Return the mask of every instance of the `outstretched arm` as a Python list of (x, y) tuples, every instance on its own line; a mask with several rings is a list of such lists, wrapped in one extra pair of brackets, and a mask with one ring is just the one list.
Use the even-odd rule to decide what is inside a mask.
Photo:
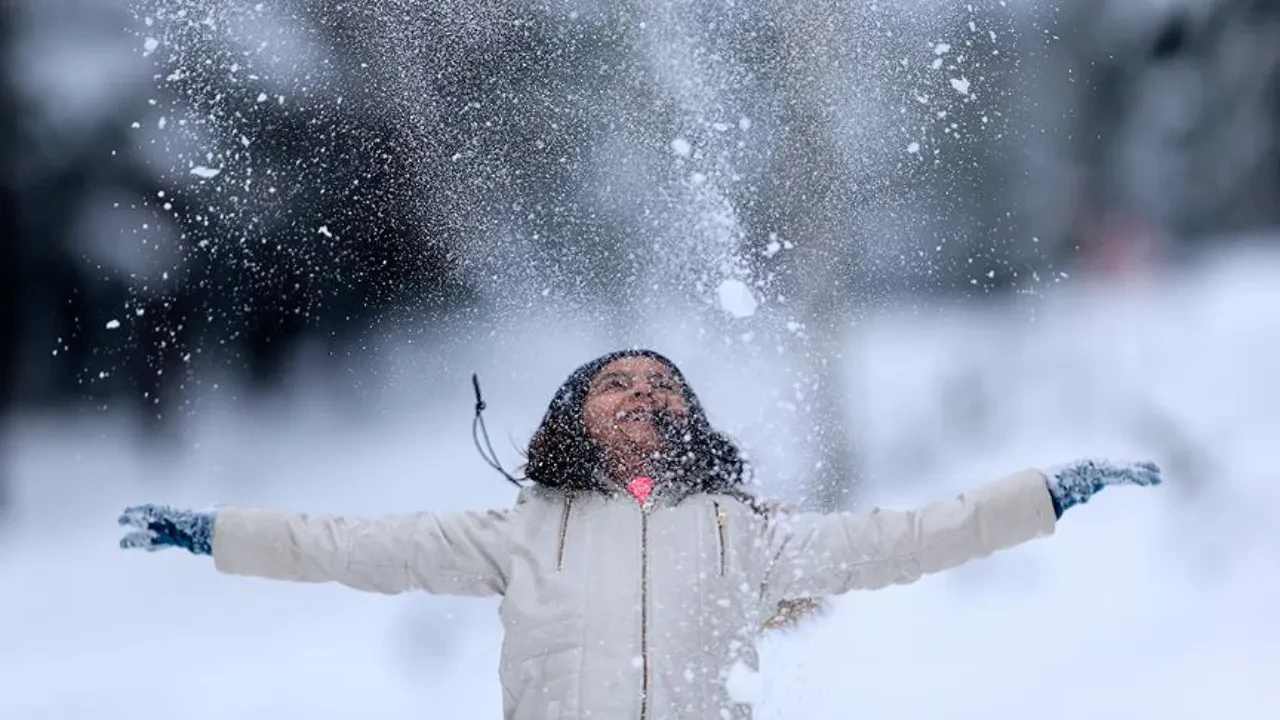
[(1160, 481), (1159, 470), (1152, 464), (1119, 464), (1086, 460), (1042, 470), (1026, 470), (953, 498), (910, 511), (874, 510), (867, 514), (839, 513), (834, 514), (804, 513), (777, 516), (770, 525), (766, 541), (770, 554), (765, 593), (771, 598), (831, 595), (858, 589), (870, 589), (913, 582), (925, 574), (935, 573), (1051, 533), (1063, 511), (1086, 500), (1104, 486), (1115, 484), (1157, 485)]
[(365, 518), (287, 513), (247, 508), (226, 508), (213, 513), (199, 513), (160, 506), (146, 505), (126, 509), (119, 522), (139, 528), (121, 540), (122, 547), (152, 550), (177, 546), (198, 554), (212, 555), (217, 569), (224, 573), (303, 582), (336, 582), (361, 590), (392, 594), (418, 589), (440, 594), (489, 595), (504, 593), (508, 560), (508, 529), (511, 511), (465, 512), (450, 514), (419, 513)]

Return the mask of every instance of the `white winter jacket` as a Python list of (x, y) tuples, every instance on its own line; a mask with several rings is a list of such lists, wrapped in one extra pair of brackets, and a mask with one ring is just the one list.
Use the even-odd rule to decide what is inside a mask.
[(505, 631), (500, 673), (506, 720), (750, 719), (751, 708), (732, 699), (725, 683), (735, 664), (756, 668), (756, 638), (781, 601), (912, 582), (918, 578), (1054, 531), (1055, 513), (1042, 473), (1028, 470), (949, 500), (906, 512), (875, 510), (867, 514), (761, 513), (729, 496), (695, 495), (673, 505), (657, 491), (643, 507), (625, 492), (568, 495), (542, 488), (525, 489), (513, 509), (449, 514), (420, 513), (373, 518), (338, 517), (228, 508), (218, 513), (213, 540), (215, 566), (224, 573), (309, 582), (336, 582), (369, 592), (396, 593), (414, 590), (457, 595), (501, 595), (500, 616)]

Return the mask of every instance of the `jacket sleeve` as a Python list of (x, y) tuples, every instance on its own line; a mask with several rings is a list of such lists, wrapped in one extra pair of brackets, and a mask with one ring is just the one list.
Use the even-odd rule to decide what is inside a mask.
[(910, 511), (873, 510), (865, 514), (780, 513), (771, 518), (766, 533), (766, 546), (769, 553), (764, 592), (770, 602), (797, 597), (833, 595), (857, 589), (872, 589), (914, 582), (925, 574), (934, 573), (1053, 532), (1057, 520), (1043, 473), (1029, 469), (953, 498)]
[(223, 573), (302, 582), (335, 582), (361, 590), (390, 594), (414, 590), (453, 595), (500, 595), (505, 591), (509, 556), (508, 543), (512, 511), (464, 512), (453, 514), (422, 513), (365, 518), (286, 513), (246, 508), (224, 508), (218, 512), (213, 535), (213, 557), (216, 568)]

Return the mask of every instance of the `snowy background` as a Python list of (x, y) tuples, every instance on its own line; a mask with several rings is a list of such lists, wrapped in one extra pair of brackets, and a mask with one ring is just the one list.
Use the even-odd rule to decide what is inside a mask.
[[(1267, 718), (1280, 700), (1273, 680), (1279, 670), (1280, 528), (1271, 517), (1279, 499), (1275, 359), (1280, 351), (1278, 257), (1264, 252), (1222, 261), (1199, 273), (1120, 292), (1066, 292), (1035, 310), (1003, 308), (1003, 319), (986, 313), (887, 315), (869, 322), (853, 382), (867, 391), (865, 412), (876, 418), (869, 474), (885, 483), (868, 501), (897, 507), (921, 502), (1019, 467), (1087, 454), (1156, 457), (1170, 468), (1170, 485), (1155, 491), (1117, 490), (1071, 512), (1056, 536), (908, 587), (841, 597), (828, 615), (768, 641), (760, 689), (765, 717), (1044, 718)], [(376, 417), (353, 421), (301, 396), (255, 416), (209, 411), (181, 451), (149, 451), (129, 427), (90, 422), (25, 422), (10, 437), (18, 516), (0, 548), (4, 718), (129, 717), (161, 707), (190, 718), (496, 717), (501, 711), (495, 676), (499, 632), (494, 601), (416, 596), (385, 598), (328, 586), (293, 586), (217, 576), (207, 560), (174, 552), (153, 556), (118, 552), (113, 517), (120, 506), (145, 499), (201, 507), (215, 501), (352, 513), (495, 506), (511, 502), (511, 491), (474, 456), (468, 435), (467, 369), (488, 369), (496, 427), (528, 428), (566, 367), (604, 346), (565, 327), (549, 342), (526, 325), (504, 329), (530, 349), (526, 356), (492, 361), (486, 342), (448, 359), (401, 355), (397, 395)], [(696, 338), (658, 332), (706, 396), (714, 416), (754, 448), (768, 443), (760, 392), (771, 379), (729, 366), (727, 353), (695, 352)], [(937, 393), (959, 353), (989, 378), (991, 431), (975, 436), (947, 426)], [(1203, 457), (1192, 461), (1134, 430), (1148, 406), (1182, 427)], [(1063, 365), (1088, 368), (1088, 376), (1069, 383)]]
[(187, 718), (491, 718), (499, 716), (497, 601), (364, 595), (336, 586), (295, 586), (217, 576), (207, 558), (119, 552), (118, 509), (142, 501), (204, 508), (218, 502), (354, 514), (506, 506), (514, 492), (472, 449), (470, 373), (481, 375), (498, 453), (512, 466), (556, 386), (576, 364), (621, 345), (651, 345), (679, 361), (718, 423), (747, 448), (762, 493), (819, 506), (912, 506), (1028, 466), (1092, 455), (1154, 459), (1167, 469), (1167, 487), (1110, 491), (1066, 516), (1055, 536), (911, 586), (838, 598), (825, 616), (769, 637), (755, 692), (764, 718), (1263, 718), (1280, 708), (1280, 583), (1279, 467), (1280, 213), (1279, 24), (1273, 5), (1231, 0), (832, 4), (492, 3), (26, 0), (0, 11), (0, 250), (4, 434), (0, 454), (0, 719), (120, 718), (159, 713)]

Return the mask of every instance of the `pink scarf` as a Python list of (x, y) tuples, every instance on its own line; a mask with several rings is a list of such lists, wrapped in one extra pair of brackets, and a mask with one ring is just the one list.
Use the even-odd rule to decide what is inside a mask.
[(626, 488), (637, 500), (640, 504), (644, 504), (654, 489), (654, 482), (652, 478), (640, 476), (635, 478), (627, 484)]

